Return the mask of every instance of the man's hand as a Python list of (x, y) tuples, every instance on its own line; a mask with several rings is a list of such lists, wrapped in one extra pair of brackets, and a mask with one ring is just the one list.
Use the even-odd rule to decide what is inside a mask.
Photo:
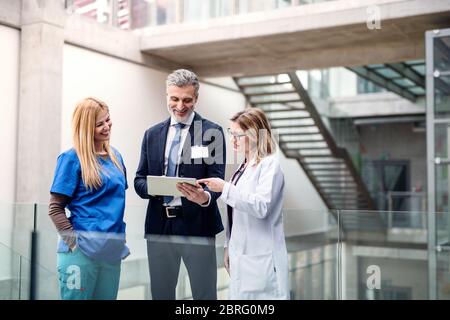
[(205, 179), (201, 179), (196, 182), (201, 183), (202, 183), (206, 185), (208, 188), (210, 190), (214, 192), (222, 192), (225, 184), (225, 181), (219, 178), (207, 178)]
[(200, 205), (204, 204), (205, 203), (209, 200), (209, 196), (208, 195), (198, 183), (196, 186), (186, 183), (177, 183), (177, 188), (188, 200), (196, 203)]

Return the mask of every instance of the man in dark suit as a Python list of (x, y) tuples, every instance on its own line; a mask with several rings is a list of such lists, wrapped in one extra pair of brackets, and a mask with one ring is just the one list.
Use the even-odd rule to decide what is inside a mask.
[(149, 199), (145, 224), (145, 233), (147, 237), (147, 248), (152, 295), (153, 299), (163, 299), (172, 300), (176, 298), (176, 288), (181, 258), (186, 266), (194, 299), (208, 299), (213, 300), (217, 298), (217, 268), (215, 246), (215, 235), (224, 229), (216, 201), (220, 194), (198, 185), (180, 184), (177, 187), (184, 197), (148, 196), (146, 179), (147, 175), (202, 178), (215, 177), (224, 178), (225, 164), (225, 142), (222, 127), (201, 117), (194, 109), (198, 98), (199, 84), (197, 76), (189, 70), (179, 69), (169, 75), (166, 82), (168, 110), (170, 114), (170, 118), (150, 128), (145, 132), (142, 144), (140, 161), (134, 182), (135, 189), (140, 198)]

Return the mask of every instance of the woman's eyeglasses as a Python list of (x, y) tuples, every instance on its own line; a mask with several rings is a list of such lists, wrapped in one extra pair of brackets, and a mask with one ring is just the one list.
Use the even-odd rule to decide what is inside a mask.
[(231, 128), (227, 128), (227, 132), (228, 134), (236, 139), (240, 139), (241, 137), (246, 136), (246, 133), (237, 133), (232, 131)]

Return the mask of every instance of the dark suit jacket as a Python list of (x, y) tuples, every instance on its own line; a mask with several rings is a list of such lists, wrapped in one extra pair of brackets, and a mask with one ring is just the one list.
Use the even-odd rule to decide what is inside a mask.
[[(224, 134), (220, 126), (203, 118), (196, 113), (183, 147), (182, 156), (182, 162), (179, 166), (178, 173), (179, 177), (207, 178), (212, 177), (224, 178), (226, 154)], [(141, 149), (141, 156), (134, 183), (135, 190), (140, 197), (149, 200), (145, 224), (145, 234), (163, 234), (164, 225), (167, 218), (163, 210), (163, 196), (148, 196), (147, 189), (146, 175), (153, 175), (159, 176), (164, 175), (164, 160), (167, 136), (170, 123), (170, 118), (150, 128), (145, 132)], [(213, 237), (224, 229), (216, 201), (220, 194), (206, 189), (211, 195), (211, 200), (208, 207), (203, 207), (182, 197), (183, 218), (183, 228), (175, 233), (180, 235)], [(191, 146), (201, 145), (208, 146), (209, 158), (203, 159), (191, 159)], [(212, 163), (212, 159), (217, 160)]]

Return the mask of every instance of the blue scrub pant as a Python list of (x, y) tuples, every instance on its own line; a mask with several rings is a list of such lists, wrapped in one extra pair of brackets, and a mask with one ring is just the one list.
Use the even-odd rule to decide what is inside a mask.
[(93, 260), (87, 256), (77, 247), (74, 252), (58, 253), (57, 262), (57, 268), (59, 275), (60, 296), (62, 300), (116, 300), (119, 286), (121, 265), (120, 261), (114, 264)]

